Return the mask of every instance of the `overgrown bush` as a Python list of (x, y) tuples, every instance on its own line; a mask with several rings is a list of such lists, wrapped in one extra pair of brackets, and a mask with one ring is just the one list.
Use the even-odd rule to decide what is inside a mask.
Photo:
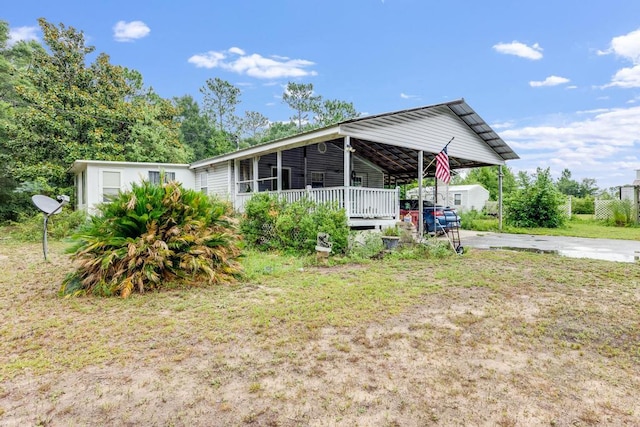
[(355, 231), (350, 233), (347, 254), (350, 260), (357, 261), (368, 260), (380, 254), (385, 249), (379, 233), (368, 231)]
[(464, 211), (459, 214), (461, 219), (461, 228), (468, 230), (485, 231), (493, 231), (498, 229), (498, 219), (485, 213), (484, 211), (480, 212), (475, 210), (471, 210), (467, 211)]
[(595, 201), (593, 197), (580, 198), (574, 197), (572, 200), (572, 214), (595, 214)]
[(126, 298), (131, 292), (142, 292), (159, 289), (170, 284), (198, 285), (203, 282), (211, 284), (233, 280), (240, 272), (240, 266), (236, 261), (240, 254), (238, 243), (239, 237), (229, 217), (231, 210), (230, 204), (212, 200), (203, 193), (185, 189), (178, 182), (170, 182), (158, 185), (145, 182), (132, 185), (131, 191), (120, 193), (112, 202), (99, 206), (99, 215), (90, 217), (90, 221), (73, 236), (74, 244), (70, 251), (79, 268), (65, 278), (61, 290), (65, 295), (86, 292), (102, 295), (119, 295)]
[(257, 193), (245, 205), (245, 211), (241, 224), (242, 233), (248, 243), (262, 250), (277, 249), (308, 253), (313, 252), (316, 245), (318, 232), (328, 233), (333, 244), (332, 249), (334, 253), (344, 253), (347, 247), (347, 239), (349, 232), (345, 211), (329, 204), (317, 204), (307, 199), (291, 203), (284, 202), (276, 194), (262, 193)]
[[(51, 215), (48, 220), (47, 235), (49, 239), (59, 240), (70, 236), (82, 225), (87, 221), (87, 214), (83, 211), (73, 211), (68, 207), (64, 207), (60, 214)], [(18, 216), (18, 222), (11, 222), (12, 237), (18, 240), (25, 241), (37, 241), (42, 239), (44, 214), (38, 213), (34, 215), (28, 216), (23, 214)]]
[(523, 183), (523, 187), (516, 191), (510, 198), (505, 201), (505, 217), (507, 224), (519, 227), (530, 228), (534, 227), (555, 228), (562, 226), (567, 218), (559, 208), (563, 201), (563, 197), (555, 186), (551, 176), (549, 168), (543, 170), (538, 168), (535, 178), (530, 182)]
[(623, 200), (618, 200), (611, 202), (611, 207), (612, 215), (608, 222), (616, 226), (627, 226), (636, 223), (637, 214), (632, 202), (628, 199)]

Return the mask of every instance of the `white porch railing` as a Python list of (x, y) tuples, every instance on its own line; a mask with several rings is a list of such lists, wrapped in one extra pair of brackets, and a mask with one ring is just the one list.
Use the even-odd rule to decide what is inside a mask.
[[(348, 194), (350, 203), (346, 209), (348, 218), (388, 218), (399, 219), (399, 189), (387, 189), (356, 187), (332, 187), (330, 188), (323, 188), (292, 190), (284, 190), (279, 193), (281, 197), (290, 203), (306, 198), (318, 204), (327, 203), (332, 203), (345, 209), (345, 194)], [(243, 213), (245, 204), (255, 193), (242, 193), (235, 196), (235, 209)]]

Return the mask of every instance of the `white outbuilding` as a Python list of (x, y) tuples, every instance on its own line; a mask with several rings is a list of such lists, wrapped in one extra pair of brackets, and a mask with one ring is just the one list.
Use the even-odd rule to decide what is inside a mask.
[[(480, 211), (484, 208), (486, 203), (489, 199), (489, 191), (479, 184), (461, 185), (452, 185), (448, 186), (440, 184), (438, 187), (437, 201), (436, 203), (456, 208), (460, 212), (473, 210)], [(423, 190), (423, 196), (425, 200), (434, 201), (433, 193), (435, 188), (426, 186)], [(409, 199), (418, 199), (418, 188), (407, 190), (406, 197)]]

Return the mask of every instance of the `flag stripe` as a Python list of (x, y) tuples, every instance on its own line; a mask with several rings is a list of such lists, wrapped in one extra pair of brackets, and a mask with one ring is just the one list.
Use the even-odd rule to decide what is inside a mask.
[(449, 159), (446, 147), (436, 156), (436, 175), (435, 173), (436, 178), (448, 184), (450, 181), (450, 168)]

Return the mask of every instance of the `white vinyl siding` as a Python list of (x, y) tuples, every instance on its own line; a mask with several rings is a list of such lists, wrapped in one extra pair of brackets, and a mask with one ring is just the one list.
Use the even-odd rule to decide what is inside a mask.
[(209, 194), (218, 196), (219, 197), (225, 199), (229, 198), (229, 165), (227, 161), (210, 169), (208, 175), (208, 180)]
[(460, 118), (446, 106), (441, 106), (426, 110), (411, 111), (367, 121), (358, 121), (351, 123), (342, 124), (341, 128), (353, 138), (377, 142), (392, 145), (405, 147), (430, 153), (439, 153), (453, 135), (455, 139), (448, 147), (448, 153), (450, 157), (456, 157), (495, 164), (505, 164), (504, 160), (483, 140), (465, 124), (461, 122)]

